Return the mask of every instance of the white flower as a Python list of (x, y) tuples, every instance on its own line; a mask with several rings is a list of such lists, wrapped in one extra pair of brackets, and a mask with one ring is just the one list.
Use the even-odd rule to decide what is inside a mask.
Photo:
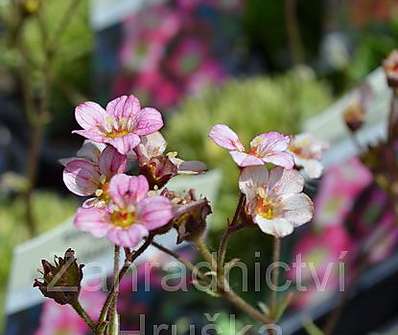
[(278, 237), (283, 237), (292, 233), (294, 228), (306, 223), (312, 219), (313, 215), (313, 204), (310, 198), (306, 194), (302, 193), (304, 185), (304, 179), (297, 170), (287, 170), (280, 167), (276, 167), (269, 172), (264, 167), (258, 166), (243, 168), (239, 181), (239, 187), (241, 191), (246, 197), (246, 204), (245, 209), (248, 215), (252, 217), (254, 223), (258, 225), (263, 232)]
[(323, 166), (320, 161), (322, 157), (322, 154), (329, 146), (325, 143), (316, 139), (313, 135), (306, 133), (305, 133), (294, 136), (292, 139), (289, 146), (289, 152), (293, 154), (296, 167), (302, 167), (306, 175), (310, 178), (319, 178), (323, 171)]

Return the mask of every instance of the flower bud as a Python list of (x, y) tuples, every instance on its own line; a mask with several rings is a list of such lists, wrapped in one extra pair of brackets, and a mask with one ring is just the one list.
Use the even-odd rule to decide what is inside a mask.
[(361, 128), (364, 122), (365, 118), (365, 111), (362, 104), (358, 101), (354, 101), (346, 107), (345, 112), (344, 110), (343, 117), (345, 122), (348, 128), (353, 132), (355, 132)]
[(57, 303), (62, 305), (75, 303), (78, 299), (81, 288), (81, 283), (83, 276), (82, 269), (85, 265), (78, 264), (76, 258), (74, 257), (75, 253), (70, 247), (65, 253), (64, 258), (55, 256), (54, 261), (54, 265), (46, 260), (42, 259), (42, 270), (39, 270), (43, 277), (41, 280), (35, 279), (33, 286), (38, 287), (43, 295), (56, 301)]
[(212, 213), (212, 211), (208, 200), (204, 198), (197, 200), (197, 199), (192, 189), (183, 197), (178, 195), (177, 194), (166, 189), (162, 192), (164, 196), (168, 197), (175, 205), (176, 208), (174, 217), (171, 223), (178, 233), (177, 244), (179, 244), (185, 241), (193, 241), (201, 237), (205, 230), (207, 216)]
[(176, 167), (170, 160), (167, 156), (158, 156), (152, 158), (147, 162), (145, 164), (140, 166), (140, 173), (144, 175), (147, 179), (151, 189), (163, 187), (170, 179), (176, 176), (178, 172)]
[(386, 76), (388, 86), (394, 89), (398, 88), (398, 50), (393, 50), (388, 57), (384, 60), (383, 65), (383, 66)]

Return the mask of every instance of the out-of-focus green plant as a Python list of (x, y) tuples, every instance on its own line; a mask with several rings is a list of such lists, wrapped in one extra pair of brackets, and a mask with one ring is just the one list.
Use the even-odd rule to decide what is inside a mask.
[[(24, 213), (25, 207), (23, 198), (20, 197), (14, 200), (2, 200), (0, 203), (0, 241), (2, 261), (0, 263), (0, 333), (3, 326), (3, 315), (4, 301), (10, 266), (12, 258), (12, 252), (16, 245), (29, 238), (29, 233), (26, 226), (19, 224), (24, 218)], [(33, 210), (38, 223), (39, 232), (43, 232), (57, 225), (73, 215), (76, 207), (75, 201), (70, 198), (62, 198), (51, 193), (47, 192), (36, 192), (33, 196)]]
[(210, 168), (222, 166), (224, 176), (220, 196), (217, 203), (217, 208), (212, 227), (217, 230), (224, 226), (223, 218), (230, 216), (234, 209), (230, 207), (236, 203), (237, 191), (236, 179), (238, 171), (226, 150), (222, 150), (207, 139), (208, 132), (212, 125), (219, 123), (224, 123), (228, 125), (238, 133), (242, 141), (247, 144), (257, 134), (271, 130), (277, 130), (287, 133), (294, 133), (299, 132), (303, 120), (325, 108), (332, 100), (327, 86), (315, 79), (311, 71), (305, 68), (301, 68), (284, 75), (272, 78), (262, 77), (243, 80), (232, 80), (226, 83), (223, 87), (210, 89), (198, 97), (187, 99), (181, 106), (179, 111), (169, 120), (166, 131), (166, 135), (171, 149), (179, 151), (187, 159), (199, 159), (207, 163)]
[(385, 23), (374, 23), (370, 24), (364, 29), (353, 34), (353, 39), (357, 44), (352, 58), (347, 69), (349, 78), (352, 82), (356, 83), (361, 80), (371, 71), (378, 67), (382, 61), (398, 44), (398, 18)]

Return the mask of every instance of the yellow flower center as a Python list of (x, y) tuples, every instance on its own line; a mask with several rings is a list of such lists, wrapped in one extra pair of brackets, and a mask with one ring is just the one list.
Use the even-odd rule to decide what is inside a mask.
[(116, 120), (112, 117), (108, 117), (105, 121), (105, 126), (104, 128), (105, 136), (110, 138), (113, 139), (127, 135), (130, 133), (130, 125), (129, 121), (125, 118), (121, 118), (120, 120)]
[(268, 220), (270, 220), (274, 218), (276, 214), (276, 203), (266, 195), (265, 191), (263, 188), (259, 188), (257, 191), (256, 207), (256, 211), (259, 215)]
[(98, 189), (96, 190), (95, 195), (98, 199), (105, 202), (106, 203), (108, 203), (110, 199), (109, 192), (109, 181), (108, 181), (106, 176), (105, 175), (101, 175), (100, 180), (100, 184)]
[(129, 228), (132, 225), (136, 222), (136, 216), (135, 211), (117, 210), (111, 214), (111, 220), (113, 225), (120, 228), (125, 229)]

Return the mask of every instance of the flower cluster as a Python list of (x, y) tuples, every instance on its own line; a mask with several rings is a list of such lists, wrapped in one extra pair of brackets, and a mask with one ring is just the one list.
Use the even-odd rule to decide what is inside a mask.
[(321, 175), (322, 167), (320, 162), (322, 151), (326, 148), (325, 144), (318, 141), (312, 136), (308, 134), (303, 134), (291, 137), (275, 132), (264, 133), (257, 136), (250, 142), (250, 149), (246, 150), (236, 133), (227, 126), (220, 124), (214, 126), (210, 131), (209, 136), (217, 145), (228, 150), (234, 161), (241, 169), (239, 184), (240, 191), (246, 197), (245, 210), (248, 217), (265, 233), (279, 237), (283, 237), (292, 233), (294, 228), (310, 221), (313, 215), (313, 205), (311, 199), (303, 193), (304, 183), (304, 178), (295, 167), (302, 168), (307, 176), (311, 178), (317, 178)]
[[(200, 161), (185, 161), (177, 157), (177, 153), (165, 153), (167, 143), (159, 131), (163, 124), (161, 113), (152, 108), (142, 108), (137, 98), (131, 95), (120, 97), (108, 103), (105, 109), (93, 102), (85, 102), (75, 109), (76, 120), (83, 129), (74, 132), (87, 138), (76, 157), (62, 160), (65, 167), (63, 177), (65, 184), (70, 191), (80, 196), (90, 196), (77, 211), (74, 221), (76, 227), (99, 238), (106, 237), (115, 244), (132, 249), (146, 237), (175, 228), (178, 233), (178, 242), (195, 239), (203, 233), (211, 209), (207, 199), (196, 199), (193, 190), (182, 196), (166, 189), (161, 190), (169, 180), (179, 174), (199, 174), (206, 171), (206, 166)], [(312, 201), (303, 192), (304, 178), (294, 167), (301, 166), (309, 177), (319, 177), (322, 169), (319, 160), (324, 146), (308, 135), (300, 135), (293, 138), (276, 132), (260, 134), (251, 141), (248, 151), (240, 141), (238, 135), (225, 125), (215, 125), (210, 131), (209, 136), (215, 143), (229, 151), (233, 159), (241, 169), (239, 184), (240, 191), (246, 198), (245, 213), (263, 232), (280, 237), (290, 234), (296, 226), (306, 223), (312, 218), (313, 208)], [(127, 174), (130, 162), (138, 168), (139, 174), (134, 176)]]
[[(162, 227), (166, 227), (181, 216), (180, 204), (156, 191), (178, 174), (198, 174), (206, 171), (206, 165), (197, 161), (184, 161), (177, 157), (177, 153), (165, 153), (167, 143), (158, 131), (163, 125), (162, 115), (154, 108), (141, 108), (140, 103), (136, 97), (131, 95), (120, 97), (110, 102), (105, 109), (93, 102), (87, 102), (78, 106), (75, 111), (76, 120), (83, 130), (73, 131), (87, 138), (75, 157), (62, 160), (64, 166), (63, 179), (65, 184), (70, 191), (79, 196), (89, 196), (77, 211), (74, 221), (75, 226), (79, 229), (90, 233), (96, 237), (106, 237), (115, 244), (124, 247), (133, 248), (146, 237), (159, 231)], [(138, 176), (128, 175), (128, 167), (134, 163), (140, 171)], [(192, 206), (192, 212), (195, 213), (196, 207)], [(207, 200), (203, 200), (207, 205)]]

